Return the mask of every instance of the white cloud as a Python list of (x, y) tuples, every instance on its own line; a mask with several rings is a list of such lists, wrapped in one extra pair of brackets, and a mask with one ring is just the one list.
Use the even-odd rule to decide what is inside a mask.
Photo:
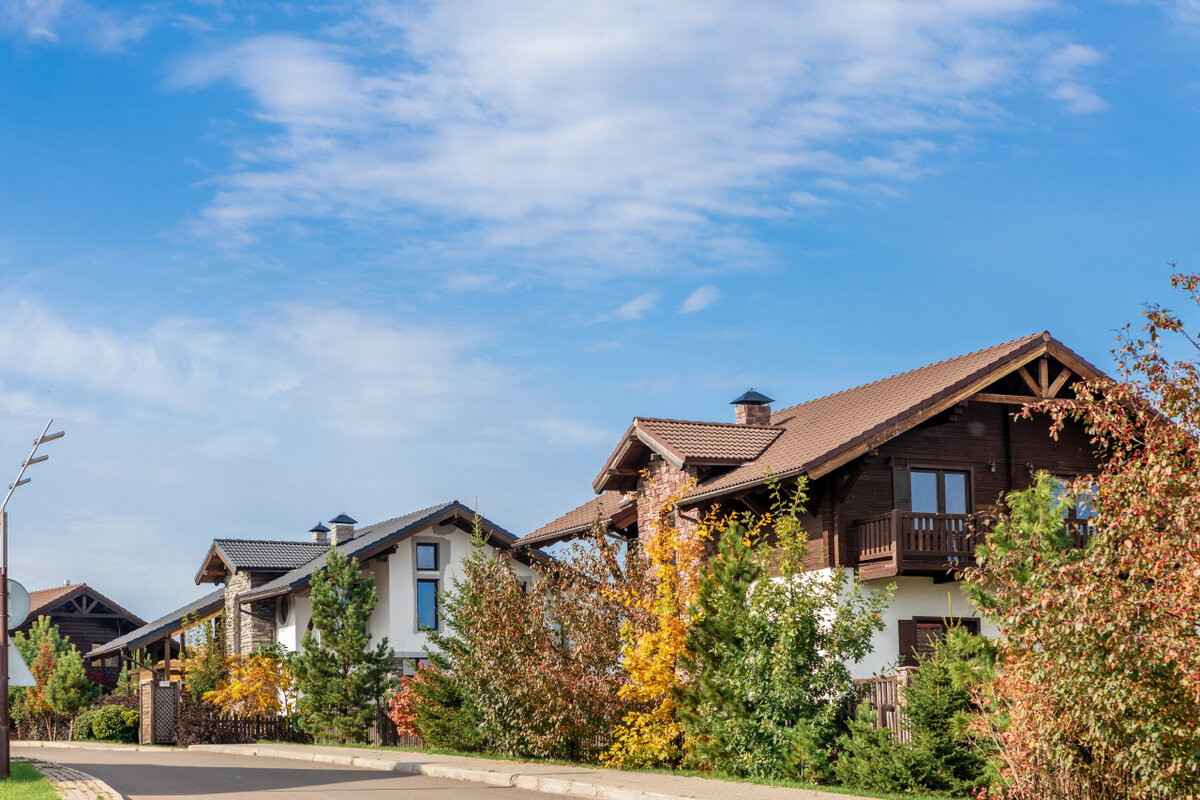
[(888, 194), (896, 183), (919, 177), (939, 150), (976, 124), (992, 124), (1006, 112), (997, 104), (1025, 90), (1043, 88), (1080, 113), (1102, 102), (1087, 82), (1094, 51), (1061, 37), (1030, 33), (1031, 23), (1049, 5), (1041, 0), (916, 0), (836, 0), (799, 4), (736, 0), (544, 2), (463, 0), (417, 6), (378, 0), (319, 40), (266, 35), (181, 62), (173, 85), (192, 88), (229, 80), (250, 94), (259, 117), (279, 126), (273, 136), (237, 140), (235, 164), (220, 178), (200, 228), (232, 241), (283, 220), (384, 218), (417, 249), (435, 249), (441, 259), (494, 264), (505, 250), (521, 254), (523, 269), (613, 274), (672, 269), (701, 260), (727, 264), (742, 220), (785, 216), (789, 207), (834, 203), (839, 190)]
[(721, 293), (715, 286), (704, 285), (693, 291), (685, 300), (680, 307), (678, 313), (692, 313), (700, 311), (712, 306), (720, 299)]
[(614, 310), (598, 317), (596, 321), (633, 321), (641, 319), (657, 306), (657, 293), (649, 292), (640, 295), (630, 300)]
[(1098, 65), (1103, 59), (1101, 53), (1093, 48), (1075, 43), (1067, 43), (1051, 51), (1042, 64), (1040, 76), (1051, 98), (1062, 101), (1069, 112), (1077, 114), (1089, 114), (1104, 110), (1109, 106), (1083, 79), (1083, 75)]
[(143, 37), (149, 28), (150, 20), (144, 15), (126, 18), (84, 0), (5, 0), (0, 6), (0, 31), (26, 41), (47, 44), (70, 43), (78, 42), (99, 52), (112, 52), (120, 50), (126, 45)]

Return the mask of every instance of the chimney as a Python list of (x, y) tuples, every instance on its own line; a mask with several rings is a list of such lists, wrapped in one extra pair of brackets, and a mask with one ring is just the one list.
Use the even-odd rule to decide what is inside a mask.
[(751, 389), (730, 403), (735, 406), (735, 420), (737, 424), (748, 425), (770, 425), (771, 408), (769, 404), (774, 400)]
[(328, 534), (330, 529), (321, 523), (319, 521), (314, 527), (310, 529), (311, 539), (313, 543), (329, 546), (329, 538)]
[(332, 546), (337, 546), (354, 538), (355, 535), (354, 526), (357, 522), (344, 513), (330, 520), (329, 523), (332, 527), (330, 541)]

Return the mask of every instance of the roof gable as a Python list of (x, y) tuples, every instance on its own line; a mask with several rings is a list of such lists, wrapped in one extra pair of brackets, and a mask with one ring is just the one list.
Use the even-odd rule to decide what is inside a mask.
[[(778, 411), (771, 415), (771, 424), (784, 430), (760, 455), (729, 472), (704, 481), (693, 489), (687, 500), (694, 502), (765, 482), (767, 470), (777, 479), (804, 473), (816, 479), (962, 401), (980, 393), (1005, 376), (1019, 373), (1025, 366), (1047, 354), (1077, 375), (1089, 379), (1103, 377), (1103, 373), (1047, 333), (1043, 332), (909, 371)], [(1056, 379), (1054, 389), (1060, 392), (1065, 382)], [(1027, 399), (1032, 403), (1041, 398), (1031, 395)]]
[(30, 592), (30, 610), (28, 619), (32, 620), (42, 615), (47, 616), (55, 614), (87, 614), (91, 613), (120, 616), (137, 625), (145, 624), (142, 619), (85, 583), (81, 583)]
[[(469, 531), (476, 513), (456, 500), (445, 503), (358, 529), (353, 538), (336, 546), (343, 555), (364, 560), (379, 554), (428, 525), (447, 524)], [(307, 583), (315, 571), (324, 564), (325, 553), (331, 548), (323, 548), (323, 553), (307, 563), (241, 596), (242, 602), (285, 594)], [(480, 524), (490, 543), (502, 547), (510, 547), (517, 541), (515, 536), (485, 518), (481, 518)]]
[(240, 571), (281, 572), (288, 571), (304, 564), (327, 551), (328, 545), (311, 542), (278, 540), (222, 539), (214, 539), (194, 580), (198, 584), (205, 582), (219, 583), (224, 580), (226, 572)]
[(597, 519), (614, 528), (625, 527), (636, 520), (636, 500), (620, 492), (609, 491), (574, 509), (520, 539), (517, 543), (519, 547), (544, 546), (588, 531)]

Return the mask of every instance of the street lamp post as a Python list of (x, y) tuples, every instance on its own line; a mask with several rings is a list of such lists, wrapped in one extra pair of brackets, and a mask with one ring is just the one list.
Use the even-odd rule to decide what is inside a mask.
[(0, 779), (8, 779), (10, 775), (10, 742), (9, 669), (8, 550), (7, 504), (16, 488), (31, 481), (23, 476), (28, 466), (48, 460), (48, 455), (36, 456), (38, 448), (43, 444), (63, 437), (65, 433), (61, 431), (53, 434), (47, 434), (53, 421), (52, 417), (46, 424), (41, 435), (34, 442), (29, 456), (22, 464), (16, 480), (8, 486), (8, 491), (0, 505)]

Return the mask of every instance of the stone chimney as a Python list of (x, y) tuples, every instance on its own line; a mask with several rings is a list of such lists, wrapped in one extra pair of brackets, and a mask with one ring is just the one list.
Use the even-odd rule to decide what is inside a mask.
[(772, 399), (751, 389), (730, 403), (735, 406), (735, 420), (737, 424), (748, 425), (770, 425)]
[(330, 529), (321, 523), (319, 521), (314, 527), (310, 529), (311, 539), (313, 543), (329, 546), (329, 538), (328, 534)]
[(345, 514), (341, 514), (329, 521), (331, 528), (330, 542), (333, 547), (341, 544), (354, 538), (355, 534), (354, 526), (357, 522)]

